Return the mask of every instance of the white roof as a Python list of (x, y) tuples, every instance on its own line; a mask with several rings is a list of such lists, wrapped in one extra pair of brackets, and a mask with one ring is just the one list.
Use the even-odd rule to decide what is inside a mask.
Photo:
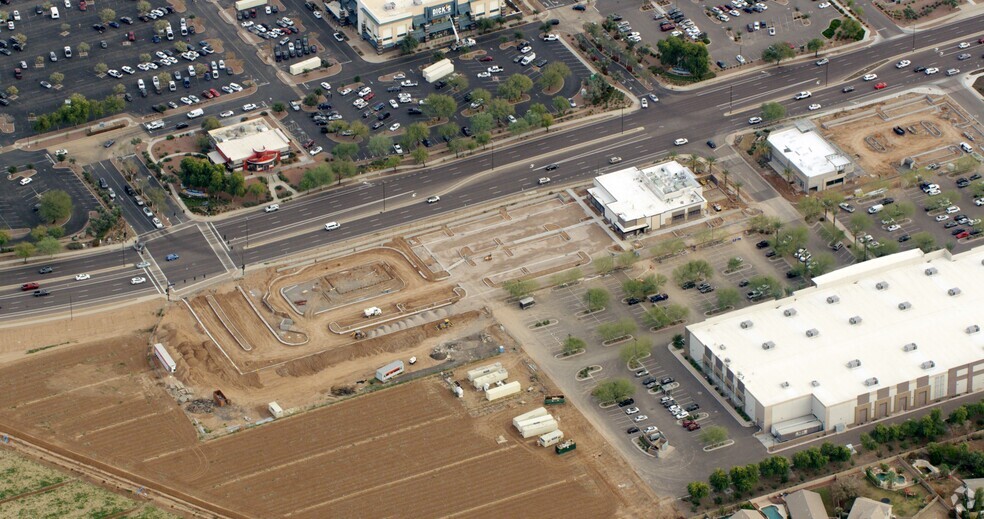
[(256, 151), (286, 151), (289, 147), (290, 142), (286, 135), (278, 128), (271, 128), (264, 118), (253, 119), (213, 130), (208, 133), (219, 151), (232, 162), (240, 162), (251, 156)]
[(780, 153), (801, 172), (808, 177), (813, 177), (829, 173), (833, 170), (846, 167), (850, 162), (848, 158), (839, 152), (821, 136), (813, 131), (802, 131), (796, 127), (770, 133), (768, 140), (773, 149)]
[(621, 218), (628, 221), (651, 217), (673, 210), (704, 202), (700, 186), (689, 169), (675, 161), (671, 161), (643, 169), (632, 167), (594, 178), (595, 187), (589, 190), (593, 196)]
[(358, 3), (370, 16), (380, 24), (385, 24), (397, 20), (424, 14), (424, 8), (431, 7), (447, 4), (447, 0), (363, 0)]
[[(947, 373), (947, 369), (984, 359), (984, 332), (968, 333), (968, 326), (984, 326), (984, 274), (984, 246), (952, 257), (946, 249), (925, 254), (915, 249), (853, 265), (814, 279), (814, 285), (784, 299), (766, 302), (687, 326), (696, 339), (726, 362), (753, 397), (765, 407), (812, 394), (825, 405), (841, 403), (866, 393), (925, 376)], [(805, 333), (814, 328), (820, 335), (810, 338)], [(908, 343), (916, 344), (916, 350), (903, 351)], [(903, 311), (898, 306), (906, 301), (912, 306)], [(776, 345), (769, 350), (762, 347), (770, 340)], [(866, 386), (865, 381), (876, 377), (878, 383)], [(860, 324), (849, 323), (854, 316), (862, 318)], [(959, 288), (959, 295), (948, 295), (951, 288)], [(860, 366), (848, 368), (849, 362), (859, 360)], [(931, 267), (938, 272), (929, 276), (924, 272)], [(796, 311), (791, 317), (784, 314), (789, 308)], [(751, 321), (751, 327), (742, 328), (743, 321)], [(835, 295), (838, 301), (827, 303)], [(932, 367), (922, 367), (932, 361)]]

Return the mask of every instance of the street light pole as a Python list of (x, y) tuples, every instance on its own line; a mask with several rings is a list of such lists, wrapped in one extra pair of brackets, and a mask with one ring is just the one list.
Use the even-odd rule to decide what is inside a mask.
[(733, 85), (730, 86), (729, 103), (729, 111), (733, 113)]
[(829, 78), (829, 60), (825, 65), (825, 88), (828, 84)]
[(386, 200), (385, 191), (385, 182), (381, 180), (383, 194), (382, 201), (383, 203), (382, 212), (385, 212), (385, 204)]

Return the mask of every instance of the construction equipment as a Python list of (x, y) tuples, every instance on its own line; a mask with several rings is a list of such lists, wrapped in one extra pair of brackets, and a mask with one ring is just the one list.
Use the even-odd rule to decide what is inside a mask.
[(544, 405), (554, 405), (565, 404), (566, 400), (564, 395), (549, 395), (544, 397)]
[(221, 390), (215, 390), (213, 393), (213, 400), (217, 407), (223, 407), (231, 403), (224, 394)]
[(366, 337), (366, 333), (360, 330), (356, 330), (352, 335), (353, 338), (357, 340), (363, 339)]
[(439, 322), (437, 326), (437, 329), (441, 330), (453, 327), (453, 322), (448, 319), (444, 319), (443, 322)]
[(484, 257), (484, 261), (490, 261), (493, 259), (493, 255), (491, 254), (489, 254)]

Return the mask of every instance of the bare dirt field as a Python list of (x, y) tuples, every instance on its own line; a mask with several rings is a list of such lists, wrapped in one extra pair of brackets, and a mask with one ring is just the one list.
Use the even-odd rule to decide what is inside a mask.
[[(972, 127), (965, 113), (946, 97), (932, 97), (912, 95), (856, 110), (841, 112), (817, 120), (823, 135), (855, 158), (866, 173), (880, 177), (896, 175), (903, 160), (909, 157), (915, 158), (917, 168), (932, 163), (942, 163), (960, 158), (959, 142), (968, 140), (963, 134), (967, 132), (978, 138), (984, 137), (978, 130)], [(896, 135), (893, 130), (897, 125), (907, 131), (904, 136)]]

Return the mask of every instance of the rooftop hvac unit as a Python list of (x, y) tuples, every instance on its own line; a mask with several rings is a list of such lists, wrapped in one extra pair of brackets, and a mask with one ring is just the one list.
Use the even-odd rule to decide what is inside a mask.
[(788, 388), (790, 384), (786, 380), (779, 385), (783, 388)]
[(772, 341), (767, 341), (762, 344), (762, 348), (765, 350), (769, 350), (775, 348), (776, 346), (774, 342)]
[(726, 350), (726, 346), (722, 344), (718, 345), (719, 350)]
[(976, 333), (980, 331), (980, 327), (977, 325), (972, 325), (970, 326), (969, 326), (965, 329), (966, 333), (971, 334)]
[(725, 358), (724, 361), (725, 364), (730, 364), (731, 360), (730, 358)]
[(859, 316), (854, 316), (850, 318), (849, 319), (849, 323), (852, 325), (860, 324), (862, 322), (862, 318)]
[(783, 311), (784, 316), (789, 317), (796, 315), (797, 312), (795, 308), (789, 308)]
[(809, 337), (815, 337), (819, 336), (819, 331), (816, 329), (810, 329), (806, 331), (806, 336)]
[(856, 368), (861, 366), (861, 362), (859, 359), (855, 359), (848, 362), (847, 365), (848, 368)]
[(819, 381), (815, 380), (811, 381), (811, 386), (814, 387), (819, 387), (820, 385)]
[(878, 282), (875, 286), (877, 290), (883, 290), (887, 289), (889, 286), (888, 282), (883, 281), (882, 282)]
[(915, 350), (919, 347), (914, 343), (909, 343), (903, 346), (903, 351), (906, 352), (910, 352)]
[(935, 367), (935, 362), (930, 360), (930, 361), (923, 362), (920, 366), (923, 370), (931, 369), (931, 368)]
[(959, 295), (962, 291), (957, 287), (953, 287), (947, 291), (948, 295), (953, 296)]
[(839, 302), (839, 296), (835, 295), (831, 295), (826, 298), (827, 303), (829, 304), (833, 304)]
[(911, 308), (911, 303), (907, 301), (905, 301), (898, 304), (898, 308), (903, 311)]
[(753, 327), (753, 322), (750, 320), (745, 320), (740, 323), (740, 327), (743, 329), (747, 329)]
[(926, 276), (930, 276), (934, 275), (938, 273), (938, 271), (935, 267), (926, 268), (924, 272)]
[(875, 376), (864, 381), (864, 385), (869, 386), (877, 385), (878, 384), (878, 380)]

